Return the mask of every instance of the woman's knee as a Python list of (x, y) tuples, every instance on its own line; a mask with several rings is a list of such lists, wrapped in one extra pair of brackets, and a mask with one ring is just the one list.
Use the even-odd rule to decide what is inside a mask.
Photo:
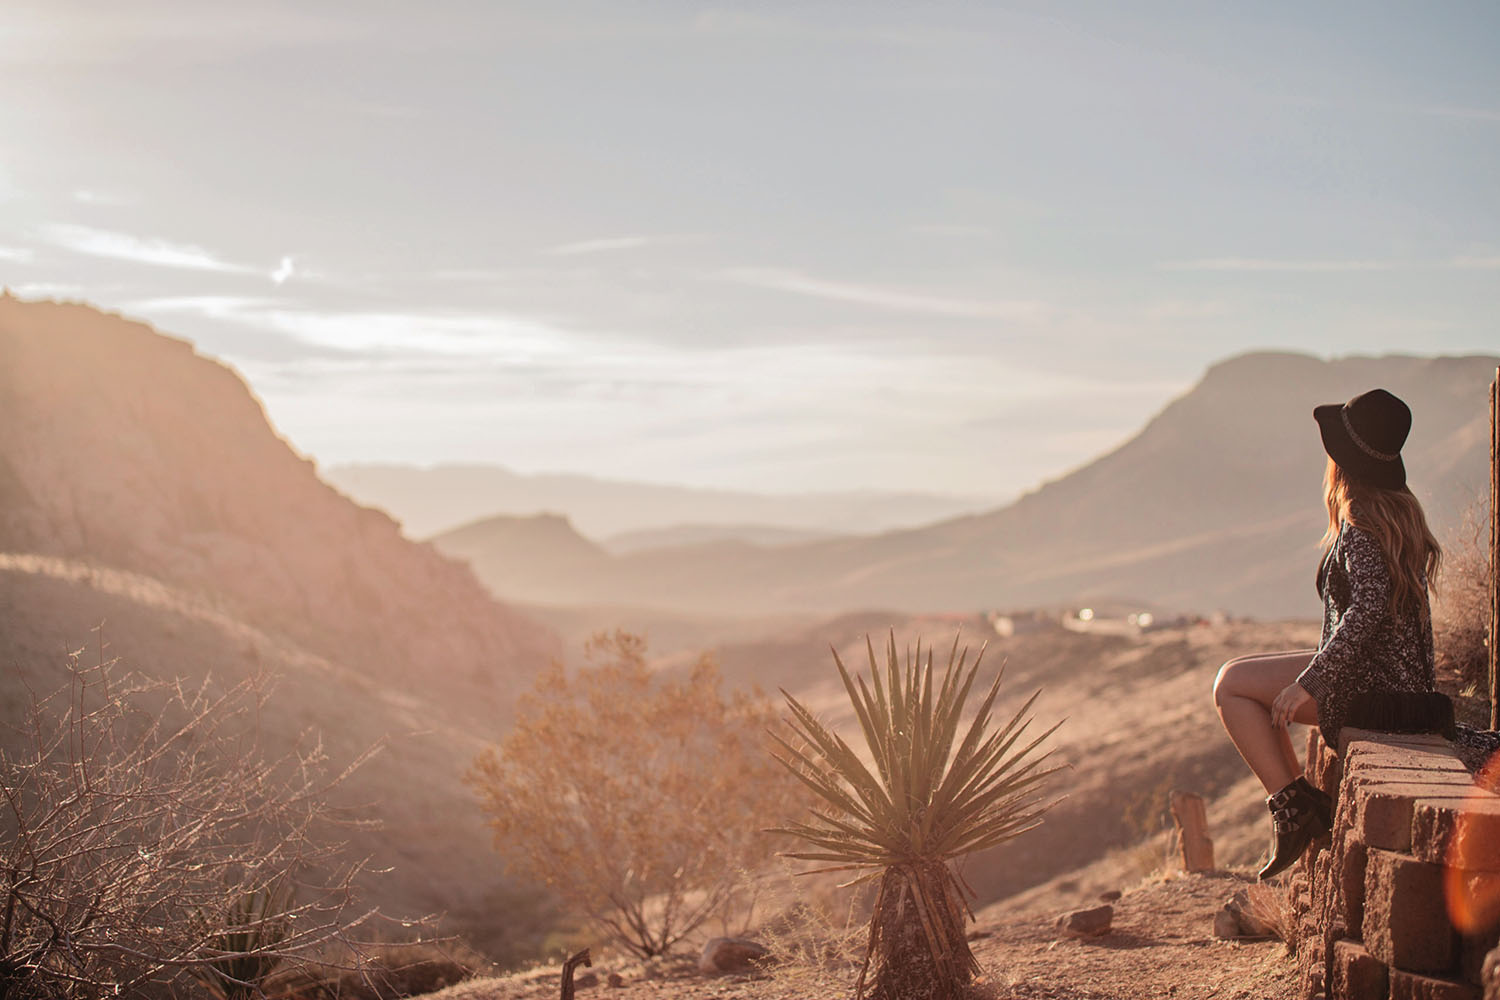
[(1236, 674), (1240, 663), (1246, 658), (1238, 657), (1226, 661), (1220, 668), (1216, 676), (1213, 686), (1213, 697), (1216, 705), (1222, 706), (1225, 700), (1235, 694), (1236, 680)]

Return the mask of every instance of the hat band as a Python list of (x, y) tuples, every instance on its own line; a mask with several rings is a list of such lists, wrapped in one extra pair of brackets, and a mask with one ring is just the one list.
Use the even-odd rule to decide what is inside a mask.
[(1399, 459), (1399, 454), (1387, 454), (1376, 450), (1366, 443), (1358, 434), (1353, 427), (1349, 417), (1347, 409), (1341, 409), (1340, 412), (1343, 424), (1352, 442), (1365, 454), (1379, 461), (1390, 462)]

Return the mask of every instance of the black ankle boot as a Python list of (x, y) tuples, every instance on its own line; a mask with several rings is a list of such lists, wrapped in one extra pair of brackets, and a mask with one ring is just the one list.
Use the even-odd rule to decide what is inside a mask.
[(1325, 816), (1331, 812), (1331, 804), (1326, 806), (1317, 796), (1316, 790), (1302, 779), (1306, 789), (1295, 780), (1266, 799), (1273, 818), (1275, 839), (1272, 857), (1257, 875), (1262, 882), (1283, 871), (1297, 860), (1315, 838), (1328, 832), (1330, 825)]
[(1300, 787), (1316, 806), (1319, 816), (1325, 827), (1331, 830), (1333, 826), (1333, 803), (1331, 797), (1325, 792), (1315, 786), (1304, 776), (1299, 776), (1294, 783)]

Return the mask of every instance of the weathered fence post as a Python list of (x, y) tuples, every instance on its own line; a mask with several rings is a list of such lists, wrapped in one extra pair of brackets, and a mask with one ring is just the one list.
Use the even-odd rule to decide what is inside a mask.
[(1490, 526), (1489, 549), (1490, 560), (1489, 669), (1490, 729), (1500, 729), (1500, 368), (1497, 368), (1490, 395), (1491, 436), (1490, 459)]
[(1173, 790), (1170, 796), (1170, 810), (1179, 831), (1183, 865), (1186, 872), (1198, 872), (1214, 870), (1214, 847), (1207, 830), (1206, 807), (1201, 795)]

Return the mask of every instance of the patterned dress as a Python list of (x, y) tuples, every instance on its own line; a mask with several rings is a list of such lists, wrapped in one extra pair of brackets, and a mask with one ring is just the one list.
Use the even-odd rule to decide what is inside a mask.
[[(1376, 538), (1346, 521), (1319, 570), (1318, 583), (1324, 606), (1323, 629), (1318, 651), (1296, 681), (1316, 700), (1318, 723), (1325, 740), (1337, 751), (1339, 737), (1354, 698), (1363, 692), (1430, 692), (1435, 690), (1435, 668), (1431, 619), (1424, 580), (1421, 602), (1393, 617), (1389, 612), (1390, 573)], [(1500, 750), (1500, 733), (1458, 726), (1453, 747), (1471, 771), (1477, 770)]]
[(1392, 616), (1389, 610), (1391, 578), (1378, 541), (1367, 532), (1345, 521), (1320, 569), (1318, 581), (1324, 607), (1322, 635), (1317, 653), (1295, 681), (1316, 700), (1319, 729), (1334, 750), (1354, 697), (1365, 692), (1429, 692), (1435, 689), (1433, 638), (1425, 591), (1421, 603)]

